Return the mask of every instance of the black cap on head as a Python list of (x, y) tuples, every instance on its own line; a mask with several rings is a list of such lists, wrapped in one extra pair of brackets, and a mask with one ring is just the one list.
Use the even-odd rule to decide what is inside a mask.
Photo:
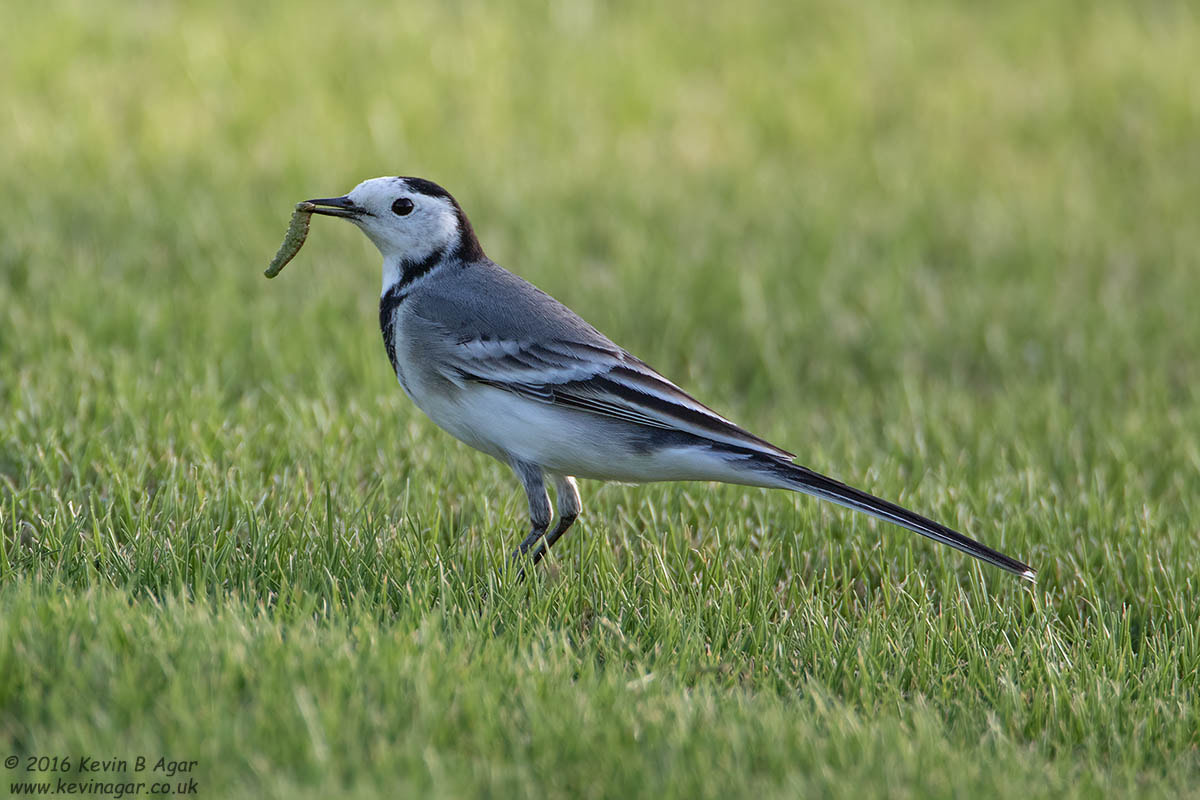
[(402, 181), (413, 191), (427, 196), (443, 198), (449, 201), (454, 208), (458, 219), (460, 235), (460, 243), (454, 254), (459, 259), (465, 261), (473, 261), (485, 258), (485, 254), (468, 218), (457, 201), (448, 191), (438, 184), (432, 181), (417, 177), (398, 176), (398, 179)]

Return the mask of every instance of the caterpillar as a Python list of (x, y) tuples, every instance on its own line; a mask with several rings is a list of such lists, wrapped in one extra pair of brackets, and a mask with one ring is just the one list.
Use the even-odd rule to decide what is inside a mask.
[(263, 274), (268, 278), (274, 278), (294, 257), (298, 253), (305, 241), (309, 230), (311, 215), (315, 207), (312, 203), (302, 202), (297, 204), (291, 218), (289, 226), (284, 239), (269, 266)]

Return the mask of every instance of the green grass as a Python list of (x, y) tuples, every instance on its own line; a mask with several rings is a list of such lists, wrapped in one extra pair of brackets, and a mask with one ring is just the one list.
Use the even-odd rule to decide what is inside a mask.
[[(736, 4), (699, 11), (687, 3), (293, 3), (20, 3), (5, 11), (0, 54), (0, 755), (196, 759), (200, 797), (1031, 797), (1200, 796), (1200, 180), (1200, 22), (1186, 4)], [(443, 182), (466, 206), (490, 255), (572, 305), (611, 336), (720, 410), (800, 455), (802, 462), (932, 515), (1040, 568), (1035, 588), (891, 526), (799, 496), (710, 485), (584, 486), (585, 517), (534, 579), (518, 585), (505, 564), (525, 525), (524, 499), (507, 469), (455, 442), (418, 413), (394, 383), (377, 332), (378, 255), (351, 227), (318, 218), (303, 253), (275, 282), (261, 278), (296, 200), (341, 193), (379, 174), (417, 174)]]

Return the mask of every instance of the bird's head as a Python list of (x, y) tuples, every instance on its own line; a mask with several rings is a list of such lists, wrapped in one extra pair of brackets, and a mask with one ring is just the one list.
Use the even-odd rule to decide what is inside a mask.
[(425, 179), (409, 177), (379, 177), (362, 182), (346, 196), (309, 200), (315, 207), (313, 213), (343, 218), (356, 224), (381, 252), (386, 263), (396, 261), (402, 270), (408, 265), (449, 257), (470, 261), (484, 256), (469, 221), (455, 199), (442, 187)]

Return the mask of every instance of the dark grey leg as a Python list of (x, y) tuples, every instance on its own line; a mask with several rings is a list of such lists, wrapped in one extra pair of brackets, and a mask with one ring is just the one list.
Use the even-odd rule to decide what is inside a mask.
[(549, 498), (545, 488), (542, 471), (539, 467), (522, 462), (513, 462), (512, 466), (522, 484), (528, 498), (531, 529), (528, 535), (513, 554), (514, 558), (523, 555), (541, 539), (549, 525), (552, 513)]
[(582, 509), (580, 497), (575, 479), (569, 476), (555, 476), (557, 502), (559, 514), (559, 521), (555, 528), (542, 542), (534, 552), (532, 557), (534, 564), (538, 563), (552, 546), (569, 530), (578, 517)]

